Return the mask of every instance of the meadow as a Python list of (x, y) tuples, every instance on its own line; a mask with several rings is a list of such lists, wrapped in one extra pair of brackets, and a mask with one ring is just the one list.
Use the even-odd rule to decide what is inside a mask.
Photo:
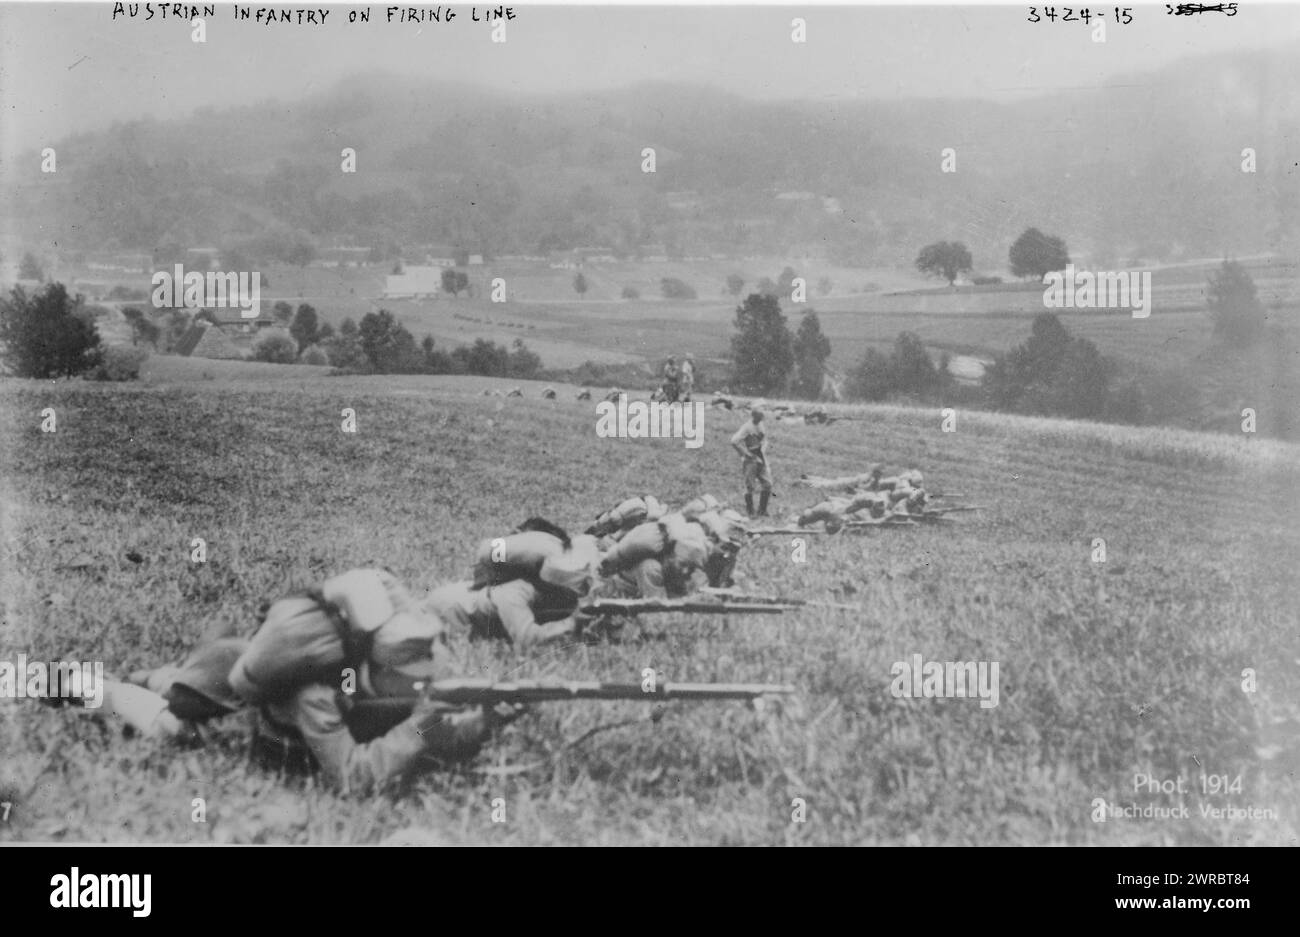
[[(649, 666), (673, 679), (795, 683), (797, 697), (762, 705), (604, 702), (543, 705), (507, 728), (469, 765), (372, 798), (344, 797), (249, 759), (245, 715), (208, 727), (206, 745), (187, 749), (130, 737), (95, 715), (0, 699), (0, 798), (13, 804), (0, 838), (19, 841), (144, 842), (635, 844), (1296, 844), (1300, 835), (1300, 680), (1298, 446), (1255, 438), (958, 413), (956, 433), (941, 433), (937, 411), (886, 406), (843, 408), (866, 419), (817, 427), (783, 420), (770, 428), (781, 515), (816, 499), (792, 483), (799, 474), (860, 472), (874, 462), (922, 468), (928, 483), (986, 508), (946, 525), (810, 539), (801, 564), (788, 537), (762, 538), (745, 548), (738, 566), (747, 589), (861, 605), (860, 613), (812, 608), (778, 617), (643, 616), (616, 643), (567, 645), (524, 657), (503, 646), (456, 642), (467, 673), (635, 680)], [(111, 674), (170, 661), (207, 634), (254, 631), (260, 603), (349, 566), (386, 564), (416, 592), (467, 574), (475, 544), (537, 513), (576, 529), (627, 494), (650, 491), (676, 504), (703, 491), (739, 501), (738, 471), (725, 440), (742, 415), (708, 413), (703, 449), (687, 450), (680, 440), (597, 439), (593, 409), (565, 388), (558, 401), (480, 396), (503, 381), (430, 377), (324, 377), (301, 368), (174, 361), (136, 385), (0, 381), (3, 629), (0, 656), (102, 660)], [(912, 658), (1000, 662), (1000, 705), (987, 710), (974, 699), (894, 699), (891, 664)], [(1091, 819), (1095, 801), (1190, 807), (1190, 819)], [(1134, 792), (1135, 775), (1187, 780), (1182, 796)], [(1272, 819), (1206, 818), (1201, 805), (1269, 808)], [(1202, 794), (1200, 775), (1241, 777), (1239, 792)], [(190, 562), (191, 538), (207, 541), (207, 563)], [(356, 410), (357, 434), (340, 432), (342, 408)], [(57, 432), (39, 431), (43, 408), (56, 410)], [(205, 798), (208, 822), (191, 822), (193, 798)], [(493, 799), (506, 802), (506, 822), (492, 822)], [(806, 821), (793, 822), (796, 798), (806, 804)], [(1242, 691), (1247, 668), (1258, 688)]]

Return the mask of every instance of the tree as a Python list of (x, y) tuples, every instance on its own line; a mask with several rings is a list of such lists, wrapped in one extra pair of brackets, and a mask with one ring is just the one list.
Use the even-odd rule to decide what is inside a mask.
[(316, 344), (321, 340), (319, 329), (319, 319), (315, 309), (310, 304), (302, 303), (298, 308), (289, 329), (291, 335), (297, 343), (299, 354), (309, 346)]
[(828, 276), (821, 276), (818, 281), (817, 286), (818, 294), (824, 296), (829, 295), (833, 288), (833, 282)]
[(412, 373), (418, 371), (422, 357), (410, 332), (403, 327), (389, 311), (381, 309), (376, 313), (369, 313), (362, 318), (358, 331), (360, 345), (373, 370), (378, 373)]
[(849, 375), (849, 395), (855, 398), (871, 401), (881, 401), (886, 399), (891, 390), (891, 370), (890, 359), (877, 349), (869, 347)]
[(30, 252), (26, 252), (23, 256), (20, 263), (20, 267), (18, 275), (19, 279), (44, 282), (45, 278), (44, 272), (37, 258)]
[(695, 299), (697, 295), (695, 289), (683, 281), (677, 278), (662, 278), (661, 283), (661, 291), (666, 299)]
[(626, 300), (635, 300), (640, 298), (639, 290), (631, 286), (625, 286), (622, 291), (622, 298)]
[(508, 362), (508, 372), (510, 376), (525, 379), (532, 379), (542, 367), (540, 356), (528, 349), (522, 339), (516, 338), (513, 343)]
[(15, 287), (8, 298), (0, 300), (0, 357), (16, 376), (46, 379), (80, 374), (98, 366), (103, 359), (103, 347), (93, 321), (83, 314), (83, 297), (79, 294), (74, 298), (69, 298), (63, 283), (51, 283), (29, 297), (21, 287)]
[(889, 361), (889, 370), (891, 390), (902, 394), (925, 395), (938, 386), (938, 373), (921, 340), (916, 334), (904, 331), (897, 336)]
[(732, 273), (727, 276), (726, 281), (726, 288), (729, 295), (738, 296), (744, 287), (745, 281), (743, 277), (736, 273)]
[(783, 299), (788, 299), (792, 296), (794, 280), (797, 278), (797, 273), (791, 266), (784, 267), (777, 280), (776, 285), (777, 295)]
[(731, 342), (733, 364), (732, 381), (741, 392), (767, 394), (783, 387), (794, 365), (792, 338), (776, 297), (751, 294), (736, 311), (734, 333)]
[(298, 349), (293, 339), (281, 333), (271, 332), (258, 340), (254, 345), (252, 351), (252, 359), (256, 361), (285, 364), (292, 364), (297, 361)]
[(1243, 266), (1239, 262), (1224, 260), (1221, 266), (1209, 276), (1207, 306), (1214, 319), (1214, 334), (1231, 345), (1244, 346), (1256, 341), (1264, 334), (1267, 318), (1266, 309), (1258, 298), (1255, 284)]
[(1070, 260), (1064, 241), (1058, 237), (1048, 236), (1035, 228), (1029, 228), (1020, 235), (1009, 250), (1009, 265), (1012, 274), (1019, 277), (1031, 276), (1040, 280), (1049, 272), (1063, 270)]
[(758, 282), (756, 286), (757, 294), (765, 296), (777, 296), (777, 287), (773, 280), (769, 277), (763, 277)]
[(939, 241), (928, 245), (922, 249), (915, 262), (915, 266), (922, 273), (942, 276), (951, 286), (960, 273), (972, 270), (972, 258), (969, 251), (962, 242)]
[(588, 289), (588, 284), (582, 272), (578, 272), (575, 276), (573, 282), (573, 287), (580, 296), (586, 293)]
[[(1035, 317), (1028, 340), (997, 359), (986, 372), (983, 383), (991, 405), (996, 409), (1079, 418), (1099, 418), (1116, 405), (1109, 398), (1109, 385), (1115, 373), (1114, 365), (1100, 354), (1094, 345), (1086, 339), (1073, 337), (1054, 314), (1042, 313)], [(1120, 401), (1130, 411), (1141, 408), (1140, 399), (1135, 406), (1131, 401)]]
[[(404, 274), (404, 267), (399, 259), (394, 265), (391, 271), (392, 275), (399, 276)], [(444, 283), (445, 281), (445, 272), (444, 274)]]
[(294, 310), (290, 303), (282, 300), (275, 303), (273, 309), (273, 315), (276, 322), (283, 326), (288, 327), (294, 318)]
[(1108, 400), (1108, 386), (1114, 369), (1090, 340), (1077, 337), (1070, 341), (1068, 349), (1052, 382), (1052, 388), (1046, 406), (1050, 413), (1078, 419), (1098, 419), (1105, 413)]
[(467, 290), (469, 285), (468, 276), (464, 273), (447, 267), (441, 274), (441, 284), (444, 291), (451, 293), (458, 298), (459, 292)]
[(831, 344), (820, 328), (819, 320), (814, 310), (810, 309), (804, 313), (794, 339), (793, 349), (797, 376), (794, 385), (796, 395), (809, 399), (817, 399), (821, 392), (826, 362), (831, 352)]
[(322, 343), (330, 364), (334, 367), (347, 370), (364, 372), (370, 370), (369, 360), (361, 346), (358, 328), (353, 320), (346, 318), (341, 325), (339, 333)]
[(143, 311), (136, 307), (124, 307), (121, 311), (122, 316), (130, 326), (132, 330), (132, 344), (137, 345), (140, 335), (140, 326), (145, 320)]

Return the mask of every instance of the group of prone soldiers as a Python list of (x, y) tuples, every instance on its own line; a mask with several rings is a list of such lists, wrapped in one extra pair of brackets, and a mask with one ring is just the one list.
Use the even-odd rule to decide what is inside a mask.
[(512, 641), (519, 648), (592, 634), (601, 622), (586, 610), (600, 606), (598, 598), (685, 597), (704, 584), (729, 587), (745, 532), (743, 519), (706, 494), (672, 513), (655, 497), (632, 497), (600, 515), (585, 533), (573, 536), (542, 518), (530, 518), (509, 534), (484, 541), (475, 558), (472, 578), (436, 587), (419, 600), (387, 569), (352, 569), (270, 604), (253, 638), (225, 637), (203, 643), (178, 664), (134, 672), (126, 681), (106, 680), (101, 710), (149, 737), (192, 741), (202, 738), (201, 724), (242, 710), (254, 713), (256, 749), (318, 769), (328, 784), (346, 791), (365, 791), (474, 756), (491, 735), (525, 711), (518, 703), (470, 705), (428, 695), (426, 688), (459, 675), (450, 639), (456, 635)]
[(924, 488), (922, 473), (916, 469), (910, 469), (897, 475), (885, 476), (883, 466), (877, 465), (868, 472), (858, 475), (832, 478), (804, 475), (798, 482), (808, 487), (841, 492), (795, 515), (792, 520), (802, 527), (821, 522), (827, 532), (833, 533), (852, 523), (886, 522), (894, 518), (906, 518), (923, 514), (932, 497)]

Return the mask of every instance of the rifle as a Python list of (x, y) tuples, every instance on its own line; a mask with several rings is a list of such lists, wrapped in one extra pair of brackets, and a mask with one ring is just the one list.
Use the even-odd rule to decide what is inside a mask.
[(703, 594), (740, 601), (781, 605), (789, 605), (797, 607), (811, 607), (853, 611), (862, 611), (861, 605), (835, 603), (787, 597), (775, 597), (744, 594), (732, 589), (709, 587), (704, 587), (699, 591)]
[(779, 614), (795, 607), (788, 604), (775, 604), (763, 602), (737, 602), (715, 601), (686, 598), (675, 599), (655, 598), (622, 599), (614, 598), (603, 598), (584, 601), (580, 604), (579, 612), (592, 616), (609, 615), (633, 615), (645, 613), (672, 612), (715, 614)]
[(917, 526), (916, 519), (919, 515), (887, 514), (881, 518), (875, 519), (854, 521), (844, 524), (841, 530), (845, 531), (887, 526)]
[(747, 528), (747, 533), (754, 536), (773, 535), (798, 535), (823, 534), (827, 531), (817, 529), (790, 527), (768, 527), (764, 528)]
[(953, 506), (941, 508), (930, 509), (914, 514), (894, 515), (917, 521), (939, 521), (945, 519), (945, 515), (960, 512), (984, 510), (979, 506)]
[(483, 678), (459, 678), (437, 681), (424, 687), (421, 691), (426, 697), (451, 704), (492, 706), (499, 703), (518, 704), (553, 701), (599, 699), (604, 700), (747, 700), (769, 695), (786, 695), (795, 693), (793, 685), (677, 683), (655, 681), (652, 689), (646, 689), (644, 683), (611, 683), (598, 681), (522, 680), (498, 682)]
[[(754, 700), (770, 695), (786, 695), (795, 693), (793, 685), (747, 684), (670, 683), (656, 681), (653, 690), (644, 689), (641, 683), (610, 683), (595, 681), (523, 680), (497, 682), (482, 678), (457, 678), (436, 681), (416, 688), (424, 697), (455, 705), (478, 705), (490, 708), (498, 704), (524, 704), (538, 702), (599, 699), (652, 701), (677, 700)], [(418, 700), (416, 696), (355, 700), (346, 705), (344, 717), (350, 732), (357, 741), (366, 742), (382, 736), (410, 716)]]

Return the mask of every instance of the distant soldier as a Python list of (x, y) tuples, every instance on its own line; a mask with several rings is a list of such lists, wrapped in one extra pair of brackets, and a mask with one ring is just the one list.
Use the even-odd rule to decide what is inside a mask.
[(663, 384), (664, 396), (670, 402), (678, 400), (680, 389), (681, 371), (675, 360), (675, 356), (669, 355), (663, 370)]
[(695, 378), (695, 367), (692, 353), (687, 353), (680, 367), (680, 388), (679, 399), (690, 402)]
[[(748, 516), (767, 516), (767, 506), (772, 491), (773, 479), (767, 456), (767, 435), (763, 428), (764, 412), (757, 404), (751, 408), (750, 419), (740, 427), (731, 439), (731, 445), (741, 456), (746, 493), (744, 497)], [(760, 497), (756, 515), (754, 506), (754, 490), (758, 490)]]
[(576, 399), (580, 401), (588, 401), (592, 399), (592, 394), (590, 390), (584, 387), (576, 396)]
[(809, 487), (823, 489), (839, 489), (848, 491), (861, 490), (873, 491), (878, 489), (883, 475), (883, 466), (876, 465), (870, 471), (859, 475), (838, 477), (832, 478), (805, 474), (800, 476), (800, 483)]
[(613, 387), (603, 399), (604, 401), (617, 403), (620, 397), (625, 395), (625, 391), (617, 387)]
[(553, 400), (557, 399), (557, 393), (554, 388), (548, 386), (543, 390), (541, 395), (543, 399)]
[(514, 387), (505, 395), (508, 397), (523, 397), (523, 392), (520, 387)]

